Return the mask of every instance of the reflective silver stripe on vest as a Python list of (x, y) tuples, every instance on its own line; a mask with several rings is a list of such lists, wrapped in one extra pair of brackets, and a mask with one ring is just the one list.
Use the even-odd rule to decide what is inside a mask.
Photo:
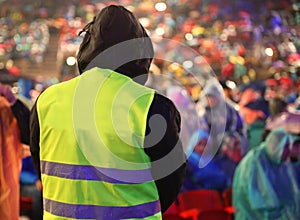
[(116, 184), (116, 183), (123, 184), (121, 183), (128, 184), (136, 184), (148, 182), (153, 180), (150, 169), (140, 170), (125, 170), (110, 168), (104, 168), (96, 167), (88, 165), (77, 165), (58, 163), (57, 162), (41, 161), (41, 173), (46, 175), (59, 177), (68, 179), (81, 180), (93, 180), (106, 182)]
[(118, 206), (105, 206), (87, 205), (69, 204), (58, 202), (44, 198), (44, 210), (52, 214), (63, 217), (79, 219), (95, 219), (112, 220), (134, 218), (144, 218), (155, 215), (156, 213), (160, 212), (160, 205), (159, 201), (156, 201), (138, 205), (134, 206), (126, 206), (122, 207)]

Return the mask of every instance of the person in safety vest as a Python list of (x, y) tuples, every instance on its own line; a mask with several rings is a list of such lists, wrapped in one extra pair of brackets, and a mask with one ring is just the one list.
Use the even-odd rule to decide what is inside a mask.
[(31, 152), (35, 166), (41, 177), (43, 188), (44, 219), (161, 219), (163, 213), (175, 200), (180, 190), (185, 172), (186, 159), (179, 136), (181, 119), (180, 115), (172, 101), (151, 89), (143, 86), (147, 79), (149, 67), (153, 57), (153, 48), (151, 40), (144, 29), (131, 12), (121, 6), (111, 5), (101, 10), (99, 14), (83, 28), (84, 37), (77, 56), (78, 67), (81, 74), (70, 80), (49, 87), (39, 96), (31, 111), (30, 129), (31, 133)]

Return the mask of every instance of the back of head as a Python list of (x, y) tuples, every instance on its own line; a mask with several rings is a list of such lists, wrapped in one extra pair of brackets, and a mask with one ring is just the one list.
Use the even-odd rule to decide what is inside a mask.
[(284, 152), (284, 148), (289, 147), (290, 141), (290, 135), (283, 129), (279, 128), (271, 131), (268, 135), (265, 142), (265, 146), (266, 152), (270, 160), (277, 164), (280, 164), (281, 162), (282, 156)]
[(217, 82), (216, 82), (212, 80), (213, 81), (210, 81), (206, 82), (206, 84), (203, 90), (203, 94), (207, 96), (213, 96), (217, 98), (217, 99), (221, 99), (221, 97), (223, 93), (222, 89), (223, 89), (222, 87), (217, 84)]
[[(147, 76), (154, 53), (151, 40), (145, 30), (132, 13), (122, 6), (110, 5), (99, 12), (92, 22), (88, 23), (82, 32), (86, 32), (82, 43), (81, 43), (77, 57), (78, 66), (80, 73), (83, 73), (91, 62), (94, 61), (93, 65), (102, 68), (106, 68), (114, 70), (131, 78), (134, 78), (143, 75)], [(97, 57), (101, 57), (99, 59), (95, 60)]]
[(270, 117), (273, 118), (280, 113), (284, 111), (285, 111), (286, 107), (287, 107), (287, 103), (282, 99), (278, 97), (275, 97), (269, 100), (269, 107)]

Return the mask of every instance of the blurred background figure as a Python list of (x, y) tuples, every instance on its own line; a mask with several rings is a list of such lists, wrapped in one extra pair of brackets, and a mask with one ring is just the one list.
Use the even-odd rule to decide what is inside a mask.
[[(14, 197), (17, 205), (13, 205), (9, 208), (5, 209), (7, 213), (13, 212), (12, 216), (19, 216), (20, 191), (22, 196), (33, 198), (33, 213), (30, 213), (30, 216), (33, 220), (38, 219), (42, 219), (42, 208), (41, 187), (41, 183), (33, 167), (29, 146), (29, 117), (30, 113), (28, 107), (23, 102), (18, 99), (12, 91), (12, 86), (0, 83), (1, 105), (1, 135), (3, 135), (1, 145), (1, 149), (3, 148), (1, 156), (5, 161), (6, 164), (1, 165), (0, 169), (10, 173), (14, 177), (7, 176), (7, 180), (8, 182), (6, 190), (10, 190), (14, 195), (10, 194), (10, 197)], [(0, 187), (4, 187), (6, 185), (4, 180)], [(0, 195), (6, 195), (6, 193), (1, 191)], [(7, 218), (10, 219), (18, 219), (16, 218)], [(0, 209), (3, 207), (0, 204)], [(16, 206), (16, 209), (12, 208)], [(7, 219), (5, 218), (0, 218), (1, 219)]]
[(279, 85), (279, 84), (278, 80), (273, 77), (272, 77), (270, 78), (269, 78), (265, 80), (266, 86), (266, 88), (264, 96), (265, 100), (269, 101), (271, 99), (277, 97), (277, 93)]
[(20, 190), (19, 180), (21, 165), (22, 147), (19, 134), (19, 130), (16, 118), (14, 116), (11, 109), (10, 104), (5, 97), (1, 96), (0, 99), (0, 138), (1, 142), (0, 147), (0, 189), (0, 219), (18, 219), (19, 217)]
[(212, 81), (206, 84), (203, 90), (202, 94), (201, 101), (196, 104), (199, 106), (201, 106), (199, 111), (199, 116), (206, 122), (208, 130), (207, 131), (210, 135), (212, 139), (212, 144), (213, 152), (219, 153), (219, 148), (222, 141), (223, 136), (225, 132), (238, 133), (240, 137), (243, 148), (248, 148), (248, 141), (245, 134), (244, 129), (244, 124), (243, 119), (239, 113), (237, 105), (233, 105), (229, 99), (224, 96), (222, 87), (219, 89), (218, 85)]
[(279, 113), (287, 111), (287, 109), (288, 103), (284, 100), (278, 97), (275, 97), (269, 100), (269, 110), (270, 114), (267, 120), (271, 120), (275, 118)]
[(21, 196), (32, 198), (32, 212), (30, 213), (20, 213), (23, 214), (27, 215), (33, 220), (39, 220), (43, 219), (42, 195), (42, 184), (35, 170), (32, 160), (31, 156), (29, 156), (22, 159), (22, 168), (20, 176), (20, 188)]
[(239, 111), (241, 115), (246, 126), (247, 126), (253, 123), (257, 120), (259, 119), (262, 120), (266, 118), (266, 115), (263, 110), (259, 110), (253, 109), (247, 106), (250, 103), (252, 103), (260, 99), (261, 97), (261, 95), (259, 91), (257, 91), (253, 88), (246, 88), (242, 93), (240, 100), (238, 104), (240, 108)]
[(227, 188), (231, 188), (232, 186), (234, 174), (237, 166), (242, 158), (246, 153), (246, 149), (242, 149), (242, 141), (240, 135), (236, 132), (234, 133), (225, 133), (222, 141), (220, 153), (213, 159), (214, 162), (219, 168), (221, 170), (226, 174), (227, 180)]
[(297, 181), (297, 177), (292, 164), (299, 159), (299, 135), (293, 135), (287, 132), (283, 129), (279, 128), (271, 131), (265, 141), (258, 147), (248, 152), (246, 156), (242, 159), (235, 172), (233, 186), (233, 202), (235, 213), (235, 219), (239, 220), (250, 219), (262, 219), (295, 220), (300, 218), (300, 187)]
[(294, 103), (297, 97), (296, 91), (295, 89), (293, 80), (290, 77), (286, 76), (281, 76), (279, 79), (278, 96), (279, 97), (283, 99), (283, 100), (289, 104)]
[(192, 151), (188, 158), (187, 169), (182, 189), (181, 191), (185, 191), (197, 189), (210, 189), (217, 190), (220, 192), (227, 188), (227, 178), (224, 172), (215, 164), (213, 160), (209, 161), (205, 166), (202, 166), (200, 159), (206, 160), (202, 157), (204, 157), (203, 152), (208, 143), (209, 134), (203, 130), (197, 130), (193, 135), (188, 146), (188, 152)]
[(235, 98), (234, 95), (236, 88), (237, 90), (236, 85), (234, 81), (227, 80), (225, 81), (220, 81), (220, 85), (222, 86), (223, 90), (224, 96), (227, 102), (231, 104), (238, 112), (239, 110), (239, 105), (235, 102)]
[[(266, 125), (274, 120), (280, 113), (288, 111), (287, 110), (288, 105), (282, 98), (276, 97), (269, 99), (269, 110), (270, 114), (268, 118), (266, 119), (265, 124)], [(264, 141), (270, 131), (271, 130), (267, 129), (267, 126), (265, 126), (264, 129), (262, 136), (262, 140)]]
[(239, 112), (243, 120), (244, 124), (244, 129), (247, 137), (248, 143), (248, 148), (251, 149), (256, 146), (260, 144), (262, 140), (262, 136), (265, 125), (265, 120), (267, 116), (267, 104), (262, 95), (261, 92), (254, 88), (247, 88), (242, 94), (239, 103), (239, 108), (240, 106)]
[(207, 124), (205, 123), (204, 119), (199, 117), (198, 112), (197, 114), (196, 106), (190, 95), (187, 92), (187, 91), (182, 88), (178, 86), (172, 85), (170, 85), (168, 89), (166, 91), (166, 96), (172, 100), (176, 106), (181, 116), (181, 125), (180, 138), (183, 144), (183, 145), (185, 152), (187, 152), (187, 148), (190, 140), (193, 134), (200, 129), (204, 130), (208, 130)]
[(23, 144), (29, 145), (29, 123), (30, 111), (28, 107), (19, 99), (18, 99), (12, 91), (12, 87), (10, 85), (2, 84), (0, 82), (0, 93), (9, 103), (9, 105), (15, 118), (16, 118), (20, 133), (20, 139)]

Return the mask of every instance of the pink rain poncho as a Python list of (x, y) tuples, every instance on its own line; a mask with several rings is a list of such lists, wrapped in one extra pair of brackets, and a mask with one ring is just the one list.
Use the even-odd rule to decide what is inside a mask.
[(0, 219), (6, 219), (15, 220), (19, 219), (19, 205), (20, 201), (19, 194), (19, 179), (21, 167), (21, 152), (22, 148), (19, 137), (19, 131), (18, 127), (17, 122), (11, 110), (10, 105), (5, 98), (0, 96)]

